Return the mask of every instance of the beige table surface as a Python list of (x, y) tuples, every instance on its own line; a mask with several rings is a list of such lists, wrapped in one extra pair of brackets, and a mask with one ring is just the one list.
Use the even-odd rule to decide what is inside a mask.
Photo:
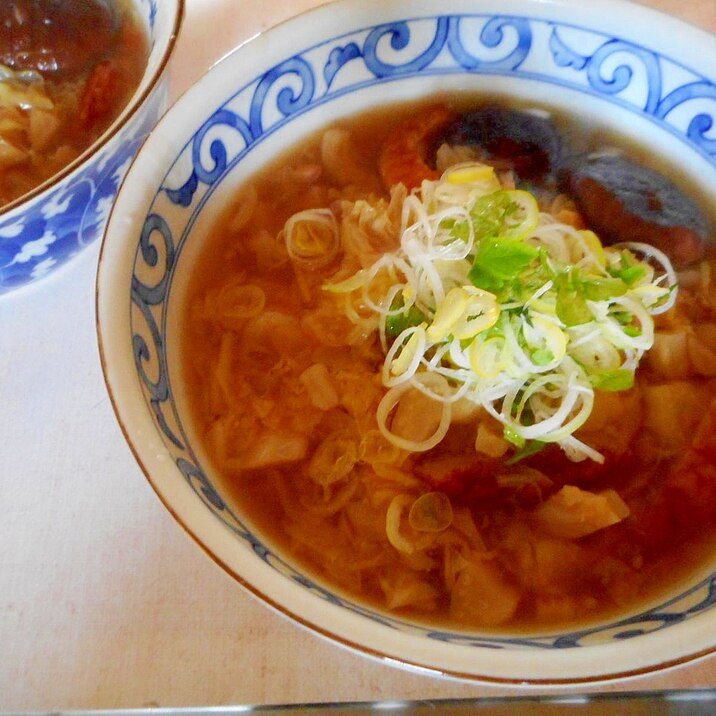
[[(0, 711), (158, 706), (215, 705), (476, 697), (547, 693), (444, 680), (411, 673), (342, 649), (278, 616), (239, 587), (189, 540), (160, 504), (135, 463), (115, 423), (103, 386), (95, 342), (93, 305), (96, 244), (56, 275), (32, 287), (0, 299), (0, 433), (3, 445), (0, 484)], [(317, 4), (321, 0), (187, 0), (187, 18), (171, 72), (174, 97), (237, 43), (283, 19)], [(559, 693), (716, 687), (715, 656), (659, 674), (610, 684), (566, 690)], [(716, 0), (643, 0), (647, 3), (716, 32)]]

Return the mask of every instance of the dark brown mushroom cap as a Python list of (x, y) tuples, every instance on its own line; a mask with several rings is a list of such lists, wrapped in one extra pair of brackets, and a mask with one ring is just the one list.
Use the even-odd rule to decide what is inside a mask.
[(648, 243), (664, 251), (676, 266), (686, 265), (701, 258), (709, 235), (709, 223), (697, 204), (664, 175), (633, 162), (620, 155), (603, 154), (573, 156), (562, 168), (562, 180), (565, 188), (575, 199), (589, 226), (597, 232), (605, 243), (632, 241)]
[(507, 162), (523, 180), (539, 181), (560, 165), (565, 147), (560, 132), (549, 118), (532, 112), (505, 108), (497, 106), (489, 106), (464, 114), (446, 130), (441, 140), (451, 145), (479, 146), (492, 159)]

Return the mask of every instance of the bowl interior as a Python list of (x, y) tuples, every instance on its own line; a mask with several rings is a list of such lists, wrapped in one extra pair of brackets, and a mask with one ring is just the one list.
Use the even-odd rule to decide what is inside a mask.
[[(165, 117), (139, 154), (120, 193), (104, 240), (98, 280), (98, 321), (105, 376), (119, 420), (142, 467), (161, 498), (190, 533), (234, 576), (272, 605), (322, 633), (370, 653), (441, 672), (486, 679), (561, 682), (612, 677), (663, 666), (714, 648), (705, 625), (712, 623), (714, 565), (707, 565), (695, 581), (637, 614), (583, 629), (541, 634), (491, 634), (439, 630), (374, 611), (311, 578), (268, 542), (227, 498), (202, 449), (189, 419), (177, 349), (181, 313), (190, 269), (224, 203), (257, 169), (319, 127), (368, 108), (449, 92), (502, 95), (551, 106), (646, 146), (709, 196), (716, 194), (716, 163), (710, 131), (714, 119), (715, 70), (693, 61), (693, 47), (716, 57), (715, 39), (654, 12), (619, 2), (607, 3), (614, 13), (640, 21), (639, 37), (612, 17), (564, 2), (447, 2), (440, 6), (419, 2), (384, 4), (344, 1), (300, 17), (256, 39), (224, 60)], [(660, 46), (647, 38), (668, 36), (670, 41)]]

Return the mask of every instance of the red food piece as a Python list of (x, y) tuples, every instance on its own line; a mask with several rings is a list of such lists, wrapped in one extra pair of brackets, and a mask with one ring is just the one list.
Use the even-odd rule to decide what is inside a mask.
[(76, 76), (87, 70), (105, 54), (112, 41), (118, 23), (111, 3), (106, 0), (1, 0), (0, 5), (0, 62), (16, 70), (36, 70), (44, 74), (66, 78)]
[(414, 466), (415, 474), (432, 489), (437, 490), (475, 509), (491, 508), (508, 503), (530, 508), (542, 501), (553, 488), (551, 481), (535, 471), (534, 479), (514, 480), (510, 483), (500, 482), (499, 475), (505, 471), (500, 469), (500, 461), (487, 458), (476, 458), (474, 454), (449, 454), (436, 457), (427, 457), (418, 460)]
[(605, 487), (609, 484), (608, 480), (618, 474), (627, 472), (629, 466), (621, 465), (610, 453), (605, 453), (605, 462), (600, 464), (592, 460), (584, 460), (580, 462), (575, 462), (569, 459), (562, 449), (557, 444), (549, 444), (538, 453), (524, 460), (525, 464), (543, 472), (551, 478), (558, 488), (568, 484), (578, 486), (584, 489), (592, 489)]
[(494, 473), (494, 462), (476, 459), (474, 455), (454, 454), (448, 454), (437, 457), (428, 457), (418, 460), (415, 465), (415, 474), (433, 488), (443, 492), (450, 497), (464, 497), (468, 494), (475, 497), (493, 497), (498, 494), (499, 488)]
[(409, 190), (418, 187), (423, 180), (435, 180), (439, 178), (439, 173), (430, 163), (428, 155), (433, 143), (434, 138), (456, 118), (456, 113), (441, 104), (422, 111), (416, 116), (407, 119), (396, 126), (382, 147), (379, 156), (379, 169), (384, 182), (389, 188), (402, 182)]
[(114, 64), (110, 61), (102, 61), (95, 66), (89, 76), (81, 99), (79, 112), (80, 120), (85, 127), (91, 127), (94, 123), (103, 118), (112, 110), (117, 97), (118, 89), (121, 85), (121, 78), (120, 73)]

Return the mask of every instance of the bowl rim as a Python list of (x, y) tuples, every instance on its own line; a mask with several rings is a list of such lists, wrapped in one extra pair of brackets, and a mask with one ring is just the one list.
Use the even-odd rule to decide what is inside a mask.
[(186, 14), (186, 0), (174, 0), (176, 9), (166, 44), (158, 63), (145, 88), (140, 94), (132, 97), (119, 116), (104, 132), (75, 159), (50, 177), (27, 192), (0, 207), (0, 221), (19, 207), (32, 202), (43, 194), (50, 191), (65, 180), (69, 176), (85, 165), (116, 137), (129, 123), (145, 103), (160, 81), (171, 59)]
[[(277, 600), (252, 583), (232, 566), (207, 538), (199, 535), (196, 522), (183, 516), (167, 495), (145, 460), (146, 447), (133, 437), (133, 429), (120, 408), (125, 398), (113, 386), (108, 349), (109, 341), (104, 334), (102, 301), (107, 290), (103, 277), (109, 273), (107, 254), (108, 234), (119, 212), (116, 201), (112, 208), (100, 248), (95, 295), (95, 320), (103, 378), (120, 428), (130, 449), (151, 487), (170, 514), (206, 555), (249, 592), (263, 603), (294, 622), (333, 642), (385, 663), (414, 670), (421, 673), (469, 681), (509, 686), (563, 686), (612, 682), (671, 668), (695, 661), (716, 652), (716, 642), (696, 651), (680, 648), (676, 656), (663, 660), (659, 657), (633, 668), (610, 667), (595, 669), (596, 673), (576, 676), (548, 677), (499, 676), (449, 667), (436, 666), (419, 658), (392, 654), (388, 648), (380, 649), (338, 634)], [(325, 12), (332, 7), (358, 5), (357, 0), (333, 0), (290, 17), (247, 39), (222, 57), (191, 87), (184, 92), (165, 114), (175, 116), (187, 105), (199, 85), (204, 85), (208, 75), (213, 77), (218, 65), (225, 66), (236, 56), (241, 57), (246, 47), (255, 44), (259, 39), (300, 19)], [(627, 0), (594, 0), (599, 8), (626, 9), (652, 17), (655, 21), (666, 22), (703, 38), (716, 39), (713, 35), (694, 25), (659, 10)], [(141, 144), (119, 189), (118, 196), (122, 194), (128, 178), (137, 164), (142, 161), (145, 144), (163, 128), (164, 117)], [(519, 4), (562, 7), (570, 6), (569, 0), (515, 0)], [(605, 651), (604, 644), (582, 648), (593, 654)], [(699, 617), (692, 620), (692, 631), (696, 631), (693, 622), (704, 623)], [(381, 0), (368, 0), (379, 4)], [(437, 7), (434, 13), (442, 14)], [(531, 657), (538, 658), (535, 651)], [(416, 3), (424, 7), (425, 2)]]

